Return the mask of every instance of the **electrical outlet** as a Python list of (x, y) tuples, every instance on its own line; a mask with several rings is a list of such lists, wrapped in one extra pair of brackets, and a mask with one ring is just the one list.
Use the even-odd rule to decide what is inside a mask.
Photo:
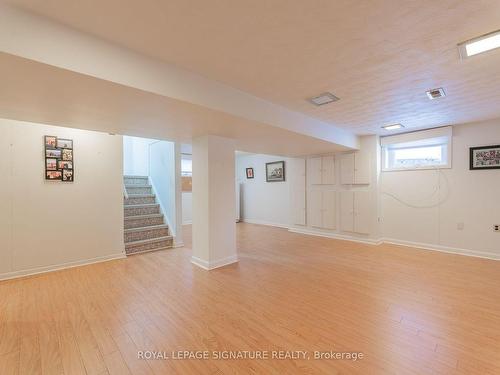
[(457, 230), (464, 230), (464, 224), (463, 222), (459, 222), (458, 224), (457, 222)]
[(500, 232), (500, 225), (494, 225), (494, 231), (496, 232)]

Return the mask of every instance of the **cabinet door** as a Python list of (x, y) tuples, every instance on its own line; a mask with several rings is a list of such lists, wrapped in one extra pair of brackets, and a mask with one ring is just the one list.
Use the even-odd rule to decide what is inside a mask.
[(315, 227), (322, 228), (322, 192), (318, 189), (310, 189), (308, 197), (308, 217), (310, 226)]
[(335, 184), (335, 169), (334, 156), (326, 156), (322, 157), (322, 184), (328, 184), (332, 185)]
[(335, 229), (336, 225), (336, 191), (322, 191), (322, 214), (323, 214), (322, 218), (323, 220), (322, 227), (326, 229)]
[(354, 174), (355, 160), (354, 153), (350, 153), (346, 154), (340, 154), (340, 168), (341, 180), (341, 184), (354, 184)]
[(290, 164), (291, 168), (289, 175), (290, 175), (290, 194), (291, 218), (292, 224), (302, 225), (306, 225), (306, 204), (305, 175), (306, 171), (305, 164), (306, 163), (305, 159), (296, 158), (292, 159)]
[(340, 220), (341, 230), (350, 232), (354, 231), (354, 218), (353, 213), (354, 209), (353, 204), (354, 197), (354, 193), (350, 191), (342, 191), (340, 194)]
[(356, 191), (354, 194), (354, 232), (365, 234), (370, 234), (372, 225), (371, 206), (370, 192), (362, 191)]
[(354, 154), (355, 159), (354, 168), (354, 184), (370, 184), (370, 155), (366, 152), (361, 152), (361, 151)]
[(314, 157), (316, 158), (312, 158), (308, 159), (307, 168), (307, 172), (308, 184), (320, 184), (322, 183), (321, 179), (322, 159), (321, 157)]

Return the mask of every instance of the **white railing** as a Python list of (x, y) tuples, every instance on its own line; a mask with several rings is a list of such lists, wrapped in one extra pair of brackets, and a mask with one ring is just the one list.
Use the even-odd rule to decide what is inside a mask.
[(128, 195), (125, 185), (125, 183), (122, 184), (123, 188), (123, 194), (125, 199), (129, 198), (128, 197)]

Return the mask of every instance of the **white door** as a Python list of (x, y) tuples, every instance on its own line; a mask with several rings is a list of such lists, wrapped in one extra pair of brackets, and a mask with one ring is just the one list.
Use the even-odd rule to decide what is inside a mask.
[(322, 214), (323, 223), (322, 227), (326, 229), (336, 229), (336, 191), (322, 191), (322, 205), (323, 209)]
[(308, 209), (309, 208), (308, 212), (309, 224), (313, 227), (321, 228), (323, 224), (322, 221), (322, 194), (321, 190), (317, 189), (309, 189)]
[(357, 152), (353, 155), (355, 155), (354, 174), (355, 172), (354, 184), (370, 184), (370, 155), (366, 152)]
[(354, 184), (354, 176), (355, 160), (354, 153), (350, 153), (346, 154), (340, 154), (340, 168), (341, 180), (341, 184)]
[(371, 216), (370, 214), (371, 210), (371, 205), (370, 192), (362, 191), (356, 191), (354, 194), (354, 231), (358, 233), (366, 234), (370, 234), (372, 225)]
[(291, 219), (293, 224), (302, 225), (306, 225), (306, 197), (305, 180), (306, 176), (305, 159), (296, 158), (291, 160), (290, 187), (290, 193)]
[(335, 184), (335, 169), (334, 156), (326, 156), (322, 157), (322, 184), (328, 184), (332, 185)]
[(354, 198), (354, 193), (350, 191), (342, 191), (340, 194), (340, 223), (342, 231), (353, 232), (354, 230), (354, 215), (353, 217), (354, 206), (353, 202)]
[(312, 158), (308, 159), (307, 170), (308, 185), (309, 184), (313, 184), (313, 185), (322, 183), (321, 168), (322, 170), (322, 158), (320, 157), (314, 157), (316, 158)]

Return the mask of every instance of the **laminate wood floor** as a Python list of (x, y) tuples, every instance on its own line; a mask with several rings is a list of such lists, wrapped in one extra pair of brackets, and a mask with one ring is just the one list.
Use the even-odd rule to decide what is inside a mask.
[[(0, 282), (0, 374), (303, 374), (500, 374), (500, 262), (387, 245), (375, 246), (290, 233), (282, 229), (238, 223), (239, 263), (208, 272), (190, 264), (189, 237), (186, 247), (148, 254), (16, 280)], [(209, 351), (212, 355), (226, 351), (260, 351), (271, 356), (279, 351), (306, 351), (309, 359), (218, 360), (138, 359), (139, 351), (162, 357), (176, 351)], [(364, 358), (356, 361), (350, 360), (314, 359), (314, 351), (363, 352)]]

